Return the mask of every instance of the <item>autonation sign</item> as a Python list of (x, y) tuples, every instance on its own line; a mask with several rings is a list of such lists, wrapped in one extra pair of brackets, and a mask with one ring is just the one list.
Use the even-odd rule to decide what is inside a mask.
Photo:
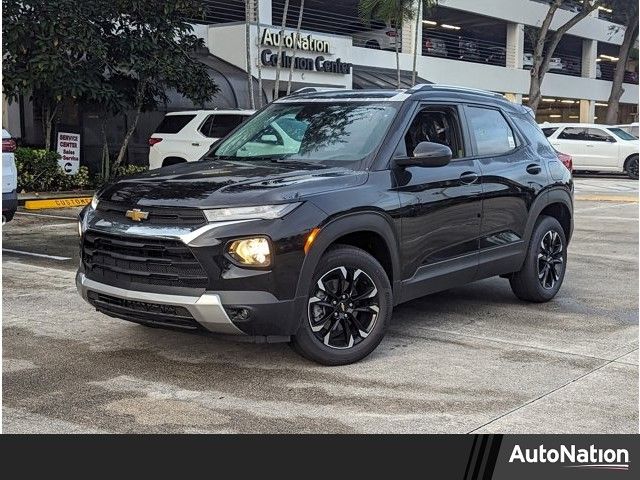
[[(292, 61), (294, 69), (339, 74), (347, 74), (351, 73), (352, 67), (352, 63), (342, 62), (340, 58), (333, 60), (326, 59), (322, 54), (312, 58), (289, 55), (283, 50), (279, 59), (277, 54), (270, 48), (264, 48), (260, 54), (260, 60), (263, 66), (276, 66), (279, 64), (284, 68), (290, 68)], [(286, 34), (282, 35), (278, 32), (273, 32), (269, 29), (265, 29), (260, 40), (261, 45), (276, 49), (282, 45), (282, 48), (293, 49), (330, 55), (331, 46), (329, 41), (316, 39), (311, 35), (299, 35), (295, 33)]]

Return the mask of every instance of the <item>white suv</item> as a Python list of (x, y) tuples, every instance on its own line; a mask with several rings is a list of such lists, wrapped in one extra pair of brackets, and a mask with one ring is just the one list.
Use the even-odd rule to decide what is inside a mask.
[(2, 129), (2, 155), (3, 159), (2, 168), (2, 222), (3, 224), (12, 219), (17, 208), (17, 173), (14, 152), (16, 148), (15, 142), (7, 130)]
[(153, 169), (175, 164), (199, 160), (209, 151), (214, 142), (225, 136), (254, 113), (254, 110), (198, 110), (167, 113), (163, 120), (149, 139), (149, 168)]
[(613, 172), (623, 172), (633, 179), (638, 179), (638, 162), (639, 142), (637, 138), (618, 127), (596, 124), (559, 124), (545, 123), (539, 126), (547, 137), (552, 146), (559, 151), (573, 156), (573, 170)]
[(395, 50), (397, 41), (400, 48), (401, 43), (401, 33), (399, 29), (396, 36), (396, 31), (389, 22), (384, 23), (376, 21), (372, 21), (369, 29), (361, 24), (356, 24), (351, 26), (357, 31), (351, 34), (354, 46), (385, 50)]

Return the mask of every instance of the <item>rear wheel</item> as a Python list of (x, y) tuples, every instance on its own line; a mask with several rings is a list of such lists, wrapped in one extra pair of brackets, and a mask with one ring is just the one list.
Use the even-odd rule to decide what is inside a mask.
[(632, 179), (639, 179), (639, 170), (638, 155), (634, 155), (634, 156), (630, 158), (627, 162), (625, 170), (628, 176)]
[(349, 246), (339, 246), (327, 252), (320, 261), (313, 278), (301, 327), (292, 340), (292, 345), (297, 352), (309, 359), (325, 365), (342, 365), (359, 361), (373, 351), (381, 341), (392, 312), (392, 293), (390, 283), (385, 271), (376, 259), (363, 250)]
[(510, 281), (511, 287), (515, 295), (522, 300), (534, 302), (545, 302), (551, 300), (558, 292), (562, 284), (565, 275), (567, 255), (566, 248), (566, 240), (563, 228), (555, 218), (547, 216), (542, 216), (538, 219), (531, 238), (530, 243), (522, 269), (511, 276)]

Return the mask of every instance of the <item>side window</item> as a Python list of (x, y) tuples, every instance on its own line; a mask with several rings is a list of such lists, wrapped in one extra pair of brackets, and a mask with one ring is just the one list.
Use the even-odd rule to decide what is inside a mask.
[(497, 110), (479, 107), (470, 107), (467, 109), (470, 128), (474, 135), (477, 149), (477, 155), (497, 155), (506, 153), (516, 148), (516, 138), (510, 126), (507, 122), (502, 114)]
[(212, 138), (220, 138), (224, 137), (236, 127), (243, 122), (246, 117), (241, 115), (229, 115), (222, 114), (218, 115), (210, 115), (202, 125), (200, 130), (203, 135)]
[(542, 128), (542, 131), (546, 137), (550, 137), (557, 129), (557, 127), (548, 127), (546, 128)]
[(602, 130), (593, 128), (589, 128), (587, 131), (587, 136), (589, 141), (604, 142), (612, 142), (616, 141), (612, 137)]
[(584, 141), (587, 140), (586, 130), (583, 128), (571, 127), (567, 127), (559, 134), (558, 139), (571, 140), (580, 140)]
[[(520, 132), (536, 150), (537, 154), (555, 156), (552, 148), (544, 131), (546, 129), (541, 129), (530, 114), (526, 113), (522, 114), (514, 114), (510, 115), (513, 124), (518, 128)], [(557, 126), (552, 129), (557, 131)]]
[(166, 115), (158, 127), (156, 128), (155, 133), (174, 134), (180, 132), (196, 115)]
[(437, 143), (448, 146), (452, 152), (452, 158), (460, 158), (465, 156), (457, 110), (455, 107), (443, 106), (422, 108), (416, 115), (405, 135), (404, 142), (401, 142), (396, 151), (395, 156), (412, 156), (415, 148), (420, 142), (430, 142)]

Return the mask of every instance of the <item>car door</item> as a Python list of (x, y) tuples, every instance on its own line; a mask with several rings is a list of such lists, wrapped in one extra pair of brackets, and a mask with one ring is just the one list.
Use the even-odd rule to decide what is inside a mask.
[(587, 128), (587, 140), (585, 146), (591, 163), (595, 169), (602, 170), (618, 170), (618, 165), (619, 152), (620, 146), (614, 137), (603, 130), (598, 128)]
[[(475, 157), (480, 167), (482, 190), (482, 216), (479, 238), (479, 262), (478, 277), (483, 278), (517, 270), (527, 247), (525, 233), (530, 210), (535, 199), (547, 183), (547, 171), (542, 154), (546, 146), (546, 155), (555, 159), (555, 155), (533, 120), (527, 113), (506, 113), (500, 109), (482, 105), (464, 105)], [(528, 141), (537, 133), (543, 142), (542, 148), (535, 146), (535, 156), (528, 151)], [(535, 129), (535, 134), (522, 133)]]
[(550, 137), (549, 140), (552, 146), (557, 150), (563, 153), (571, 155), (573, 159), (573, 166), (575, 170), (584, 170), (594, 167), (593, 158), (586, 146), (587, 142), (587, 137), (586, 128), (582, 127), (561, 127), (560, 131)]
[(394, 176), (403, 214), (401, 251), (403, 267), (403, 301), (473, 280), (477, 267), (482, 190), (479, 180), (480, 174), (477, 160), (468, 157), (469, 146), (464, 133), (460, 107), (454, 104), (431, 104), (417, 107), (412, 120), (394, 154), (395, 159), (412, 155), (413, 149), (421, 140), (445, 144), (451, 148), (454, 157), (448, 165), (439, 167), (394, 167)]

